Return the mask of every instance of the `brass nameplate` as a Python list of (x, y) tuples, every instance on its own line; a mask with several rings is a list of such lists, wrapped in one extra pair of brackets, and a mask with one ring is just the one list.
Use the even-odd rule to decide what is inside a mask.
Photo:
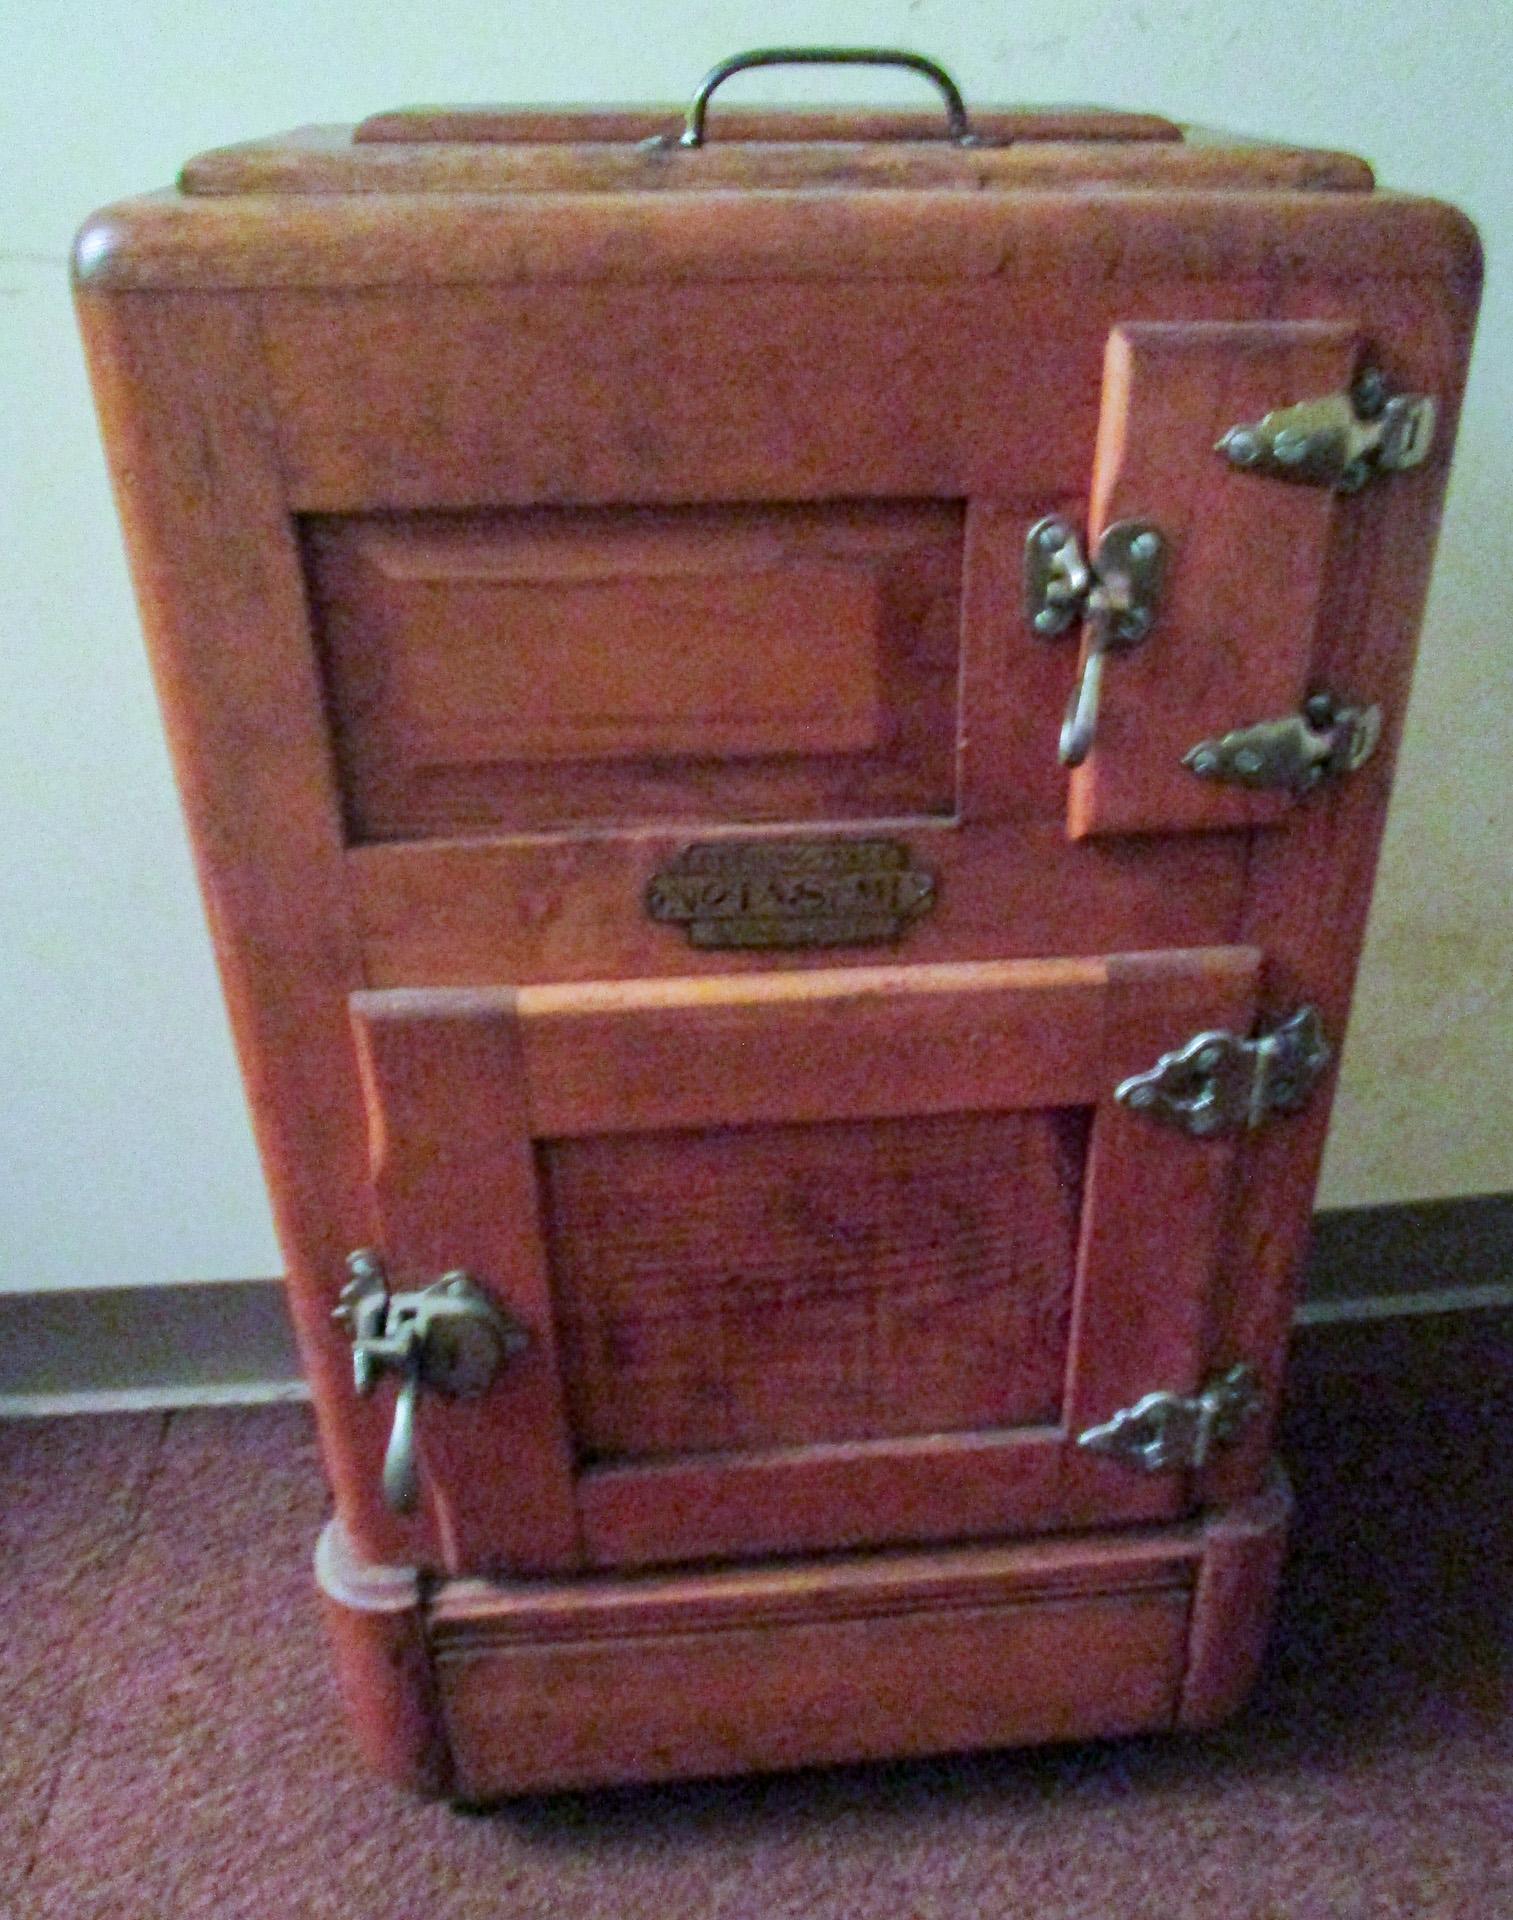
[(928, 910), (935, 900), (935, 876), (911, 864), (908, 846), (889, 840), (755, 840), (699, 843), (688, 846), (651, 878), (645, 898), (652, 919), (686, 925), (692, 945), (699, 948), (792, 948), (889, 942), (900, 938), (908, 923)]

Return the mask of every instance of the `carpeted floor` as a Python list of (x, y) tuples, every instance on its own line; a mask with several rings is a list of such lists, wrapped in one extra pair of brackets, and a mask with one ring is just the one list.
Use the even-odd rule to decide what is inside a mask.
[(1418, 1325), (1406, 1333), (1314, 1336), (1300, 1356), (1287, 1435), (1301, 1515), (1281, 1623), (1258, 1700), (1223, 1733), (532, 1802), (481, 1819), (408, 1802), (355, 1769), (334, 1710), (307, 1565), (324, 1504), (303, 1408), (18, 1422), (0, 1433), (0, 1912), (19, 1920), (323, 1920), (474, 1920), (696, 1920), (1359, 1920), (1372, 1916), (1513, 1920), (1513, 1764), (1507, 1658), (1513, 1607), (1513, 1380), (1507, 1324)]

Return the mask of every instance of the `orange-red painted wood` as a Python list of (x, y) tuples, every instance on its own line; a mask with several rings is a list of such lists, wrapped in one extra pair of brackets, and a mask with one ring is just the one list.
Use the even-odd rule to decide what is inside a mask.
[(579, 285), (779, 282), (951, 283), (1013, 278), (1025, 289), (1021, 312), (1048, 311), (1064, 323), (1087, 308), (1093, 287), (1158, 313), (1176, 285), (1195, 301), (1225, 292), (1234, 317), (1287, 311), (1301, 291), (1337, 288), (1342, 303), (1401, 285), (1437, 285), (1441, 299), (1475, 306), (1483, 264), (1475, 229), (1446, 205), (1391, 193), (1289, 192), (1258, 183), (1250, 190), (1215, 195), (1198, 185), (1130, 198), (1093, 181), (1023, 192), (961, 194), (944, 203), (931, 192), (744, 194), (588, 194), (561, 199), (509, 194), (333, 194), (153, 195), (103, 209), (84, 225), (75, 248), (75, 281), (89, 293), (153, 290), (296, 292)]
[(439, 1589), (427, 1619), (444, 1724), (461, 1791), (473, 1798), (628, 1778), (673, 1777), (1161, 1728), (1236, 1706), (1266, 1632), (1285, 1527), (1286, 1499), (1274, 1487), (1214, 1523), (1010, 1545), (522, 1587), (459, 1581)]
[[(1157, 1388), (1201, 1386), (1235, 1149), (1232, 1134), (1201, 1142), (1117, 1106), (1118, 1083), (1196, 1030), (1249, 1028), (1260, 956), (1250, 949), (1219, 949), (1094, 960), (861, 969), (477, 991), (405, 990), (355, 996), (386, 1245), (427, 1272), (461, 1264), (533, 1327), (534, 1349), (475, 1406), (427, 1410), (440, 1447), (428, 1477), (441, 1519), (448, 1567), (570, 1565), (574, 1502), (589, 1563), (636, 1564), (1163, 1518), (1184, 1510), (1183, 1476), (1143, 1475), (1079, 1449), (1077, 1434)], [(976, 1318), (954, 1337), (1005, 1384), (970, 1415), (931, 1376), (953, 1364), (938, 1327), (944, 1286), (1010, 1288), (1020, 1263), (999, 1272), (989, 1192), (998, 1186), (1022, 1216), (1055, 1346), (1049, 1371), (1032, 1343), (1029, 1401), (1015, 1399), (1024, 1333), (1019, 1316)], [(911, 1271), (918, 1301), (890, 1282), (895, 1248), (849, 1252), (845, 1242), (888, 1218), (881, 1193), (859, 1214), (869, 1181), (927, 1178), (929, 1157), (909, 1155), (910, 1126), (963, 1115), (1019, 1121), (960, 1137), (954, 1189), (940, 1175), (914, 1210), (957, 1238), (942, 1269), (923, 1244)], [(820, 1155), (826, 1181), (854, 1184), (845, 1212), (805, 1189)], [(1017, 1142), (1055, 1140), (1055, 1164), (1028, 1179)], [(839, 1305), (850, 1276), (864, 1294), (849, 1341)], [(589, 1307), (607, 1286), (627, 1296), (604, 1322)], [(585, 1193), (598, 1181), (596, 1226), (584, 1229)]]
[(572, 1494), (572, 1443), (562, 1403), (550, 1283), (542, 1252), (518, 1028), (510, 1006), (491, 999), (481, 1015), (464, 996), (452, 995), (417, 1020), (383, 994), (359, 993), (351, 1001), (367, 1105), (382, 1245), (392, 1287), (423, 1286), (452, 1270), (464, 1270), (529, 1336), (485, 1397), (422, 1405), (417, 1426), (421, 1476), (444, 1568), (455, 1573), (498, 1565), (529, 1571), (565, 1570), (578, 1560), (578, 1530)]
[[(348, 871), (367, 978), (375, 986), (541, 983), (688, 975), (692, 962), (685, 932), (647, 917), (644, 897), (653, 875), (675, 858), (690, 836), (663, 828), (387, 844), (350, 850)], [(910, 820), (882, 824), (937, 881), (935, 903), (909, 930), (898, 957), (915, 965), (974, 958), (1026, 959), (1232, 943), (1241, 920), (1248, 848), (1242, 835), (1068, 842), (1062, 818), (986, 828)], [(862, 946), (768, 951), (700, 951), (699, 975), (876, 967), (887, 951)], [(760, 838), (754, 831), (698, 827), (699, 839)], [(1057, 702), (1038, 716), (1053, 761)], [(827, 839), (839, 824), (814, 822), (802, 831)], [(792, 836), (792, 824), (765, 830), (771, 836)]]
[(539, 1149), (564, 1374), (579, 1451), (595, 1462), (1056, 1423), (1061, 1405), (1087, 1124), (1081, 1112), (1060, 1107), (1022, 1112), (979, 1112), (547, 1141)]
[(1031, 1606), (982, 1606), (790, 1626), (778, 1635), (739, 1629), (544, 1647), (488, 1646), (438, 1654), (437, 1675), (460, 1793), (475, 1799), (533, 1790), (718, 1774), (1072, 1738), (1093, 1730), (1107, 1737), (1168, 1727), (1183, 1652), (1186, 1597), (1175, 1591), (1044, 1601)]
[(1166, 550), (1160, 601), (1148, 639), (1107, 665), (1094, 747), (1068, 786), (1071, 830), (1076, 834), (1205, 829), (1271, 822), (1286, 812), (1291, 796), (1200, 780), (1183, 762), (1188, 749), (1240, 727), (1300, 711), (1308, 692), (1323, 582), (1337, 513), (1336, 496), (1316, 486), (1291, 486), (1234, 468), (1216, 452), (1225, 430), (1257, 420), (1276, 407), (1352, 389), (1359, 356), (1357, 333), (1347, 323), (1137, 323), (1115, 328), (1109, 337), (1088, 521), (1089, 547), (1115, 522), (1138, 518), (1158, 528)]
[[(720, 108), (703, 152), (660, 157), (626, 143), (646, 121), (435, 116), (202, 156), (177, 191), (106, 210), (79, 238), (79, 307), (163, 704), (277, 1216), (344, 1538), (342, 1666), (374, 1759), (399, 1777), (464, 1792), (1214, 1719), (1248, 1683), (1279, 1552), (1280, 1507), (1211, 1517), (1261, 1488), (1329, 1098), (1245, 1136), (1198, 1142), (1114, 1106), (1112, 1087), (1202, 1026), (1283, 1017), (1306, 1002), (1342, 1040), (1474, 318), (1480, 266), (1474, 234), (1452, 210), (1378, 191), (1353, 159), (1172, 135), (1160, 122), (984, 122), (997, 147), (956, 151), (907, 114), (770, 122)], [(936, 887), (901, 947), (707, 952), (646, 913), (647, 884), (693, 839), (900, 839)], [(383, 1506), (379, 1472), (392, 1393), (358, 1400), (333, 1306), (348, 1248), (377, 1243), (406, 1283), (464, 1263), (532, 1326), (536, 1344), (480, 1401), (425, 1405), (426, 1499), (407, 1519)], [(1076, 648), (1034, 638), (1018, 596), (1024, 531), (1053, 509), (1092, 534), (1110, 513), (1150, 513), (1173, 529), (1167, 629), (1109, 671), (1108, 735), (1070, 783), (1055, 754)], [(1211, 448), (1225, 426), (1344, 381), (1364, 362), (1441, 406), (1431, 459), (1344, 502), (1227, 469)], [(1288, 805), (1202, 786), (1178, 767), (1189, 736), (1268, 716), (1311, 686), (1382, 706), (1383, 748), (1352, 780)], [(1075, 1430), (1155, 1388), (1187, 1389), (1241, 1358), (1261, 1375), (1264, 1409), (1200, 1476), (1148, 1476), (1073, 1448)], [(890, 1596), (855, 1613), (834, 1567), (636, 1577), (587, 1570), (697, 1556), (874, 1546), (939, 1541), (937, 1552), (863, 1560)], [(383, 1566), (449, 1575), (423, 1637)], [(1209, 1519), (1158, 1533), (1159, 1578), (1135, 1570), (1128, 1524), (1197, 1508)], [(837, 1721), (835, 1636), (870, 1687), (865, 1715)], [(949, 1375), (952, 1345), (1003, 1361)], [(595, 1688), (610, 1682), (628, 1709), (607, 1726)]]
[(392, 1784), (430, 1796), (454, 1791), (450, 1761), (424, 1628), (420, 1580), (413, 1569), (366, 1564), (356, 1555), (340, 1521), (332, 1519), (323, 1530), (316, 1545), (315, 1576), (333, 1654), (338, 1687), (364, 1761)]
[(1264, 1654), (1273, 1596), (1280, 1575), (1292, 1502), (1287, 1480), (1279, 1468), (1274, 1468), (1266, 1487), (1252, 1499), (1224, 1510), (1205, 1530), (1205, 1549), (1193, 1595), (1187, 1659), (1177, 1717), (1179, 1726), (1208, 1729), (1223, 1722), (1242, 1705), (1252, 1689)]
[[(307, 130), (311, 136), (325, 134), (327, 146), (384, 142), (556, 144), (638, 143), (682, 125), (684, 107), (611, 107), (570, 105), (538, 107), (425, 107), (374, 114), (353, 128)], [(789, 143), (945, 140), (950, 130), (940, 110), (819, 107), (775, 109), (722, 104), (717, 119), (710, 122), (710, 138), (741, 143), (779, 141)], [(974, 108), (970, 119), (978, 139), (997, 144), (1028, 140), (1181, 141), (1184, 130), (1162, 116), (1100, 108)], [(284, 136), (287, 143), (303, 143), (305, 135)]]
[(512, 515), (335, 517), (306, 523), (312, 592), (350, 828), (360, 842), (676, 819), (759, 821), (954, 813), (963, 516), (953, 505), (848, 502), (832, 506), (528, 511)]

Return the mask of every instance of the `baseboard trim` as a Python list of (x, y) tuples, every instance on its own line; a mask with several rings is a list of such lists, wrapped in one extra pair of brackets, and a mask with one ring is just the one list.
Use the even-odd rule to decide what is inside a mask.
[(1495, 1311), (1513, 1308), (1513, 1283), (1502, 1282), (1408, 1293), (1386, 1293), (1350, 1299), (1305, 1300), (1297, 1310), (1294, 1324), (1301, 1329), (1440, 1314)]
[[(279, 1280), (257, 1280), (0, 1295), (0, 1418), (300, 1401), (309, 1396), (299, 1370)], [(1318, 1215), (1298, 1325), (1308, 1329), (1513, 1308), (1513, 1199), (1513, 1193), (1325, 1212)]]
[(276, 1278), (0, 1295), (0, 1417), (93, 1412), (122, 1412), (262, 1402), (306, 1396), (280, 1283)]
[(308, 1383), (300, 1377), (290, 1380), (250, 1380), (231, 1385), (164, 1384), (154, 1387), (0, 1394), (0, 1420), (95, 1414), (118, 1414), (181, 1410), (196, 1407), (240, 1407), (270, 1404), (307, 1402), (311, 1397)]

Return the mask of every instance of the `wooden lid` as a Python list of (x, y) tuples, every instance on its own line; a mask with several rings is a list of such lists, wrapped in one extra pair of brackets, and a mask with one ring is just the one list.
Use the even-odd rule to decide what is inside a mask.
[[(373, 115), (352, 130), (355, 143), (557, 145), (635, 144), (662, 139), (677, 140), (686, 122), (686, 108), (672, 105), (417, 107)], [(704, 147), (718, 144), (929, 142), (952, 144), (951, 124), (939, 110), (825, 107), (811, 108), (735, 108), (722, 105), (709, 114)], [(1180, 141), (1181, 127), (1160, 116), (1078, 105), (1061, 107), (1010, 106), (971, 112), (971, 130), (978, 143), (997, 147), (1022, 140)]]
[[(184, 168), (179, 187), (189, 195), (432, 193), (480, 194), (795, 191), (841, 194), (868, 188), (978, 192), (1025, 186), (1370, 187), (1370, 170), (1351, 158), (1206, 139), (1191, 143), (1179, 126), (1159, 116), (1083, 107), (969, 109), (955, 81), (937, 62), (915, 51), (874, 47), (782, 46), (734, 54), (704, 74), (686, 109), (645, 107), (415, 108), (373, 116), (355, 128), (311, 129), (280, 139), (203, 155)], [(799, 67), (879, 69), (935, 89), (934, 107), (902, 111), (890, 107), (710, 110), (714, 94), (730, 80), (757, 70)]]
[(179, 178), (180, 191), (191, 196), (461, 193), (509, 195), (815, 191), (842, 195), (872, 189), (963, 192), (1090, 186), (1209, 190), (1363, 190), (1374, 184), (1369, 167), (1350, 155), (1247, 141), (1182, 127), (1160, 117), (1086, 108), (997, 108), (973, 113), (971, 144), (953, 140), (939, 115), (861, 109), (722, 111), (712, 115), (703, 145), (678, 145), (680, 110), (647, 108), (438, 108), (383, 113), (355, 127), (309, 127), (275, 138), (211, 151), (188, 162)]
[[(784, 46), (733, 54), (704, 75), (686, 108), (637, 106), (409, 108), (370, 117), (355, 128), (319, 128), (200, 156), (183, 169), (179, 185), (188, 195), (434, 193), (480, 194), (797, 191), (843, 194), (868, 188), (977, 192), (1037, 186), (1255, 187), (1370, 187), (1370, 171), (1353, 158), (1189, 135), (1161, 116), (1080, 106), (969, 108), (954, 80), (937, 62), (915, 51), (874, 47)], [(874, 68), (932, 86), (937, 99), (930, 109), (884, 107), (710, 108), (718, 88), (754, 70), (799, 67)]]

